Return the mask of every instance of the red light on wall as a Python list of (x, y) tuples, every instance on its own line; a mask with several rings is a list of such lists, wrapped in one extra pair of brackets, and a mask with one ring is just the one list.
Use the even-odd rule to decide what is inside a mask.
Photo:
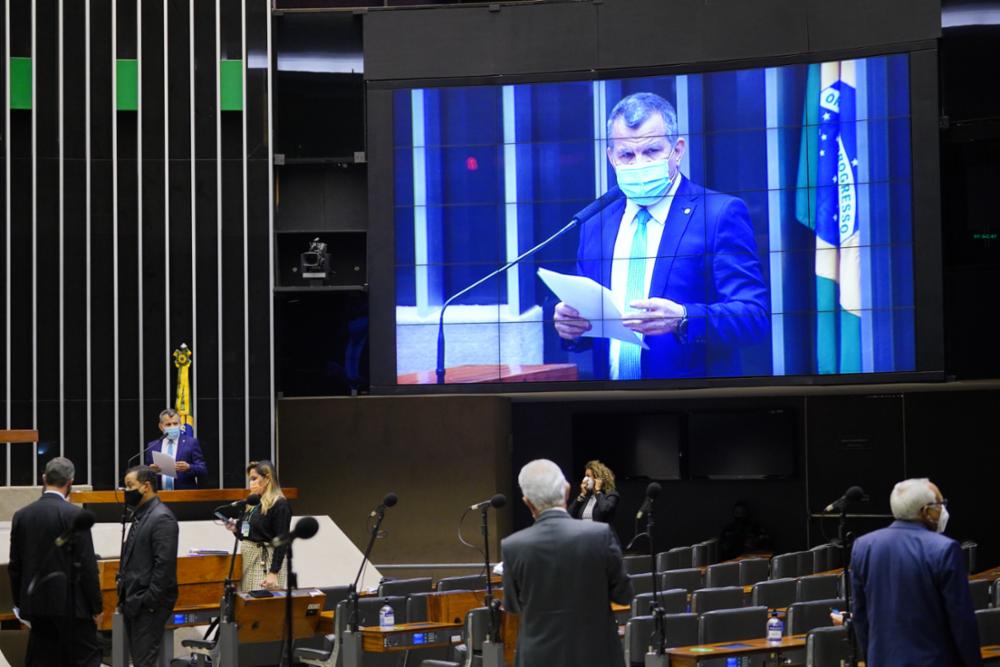
[(477, 171), (479, 167), (478, 161), (475, 156), (470, 156), (466, 158), (466, 166), (467, 170), (472, 171)]

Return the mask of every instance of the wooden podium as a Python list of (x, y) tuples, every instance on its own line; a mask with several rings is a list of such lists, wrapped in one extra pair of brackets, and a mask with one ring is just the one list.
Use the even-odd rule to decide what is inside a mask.
[[(284, 590), (269, 597), (258, 598), (244, 592), (237, 593), (234, 614), (238, 628), (238, 639), (240, 644), (281, 641), (283, 635), (286, 599)], [(316, 634), (326, 595), (317, 589), (297, 589), (292, 591), (292, 631), (293, 639), (311, 637)]]
[[(161, 491), (157, 494), (163, 503), (214, 502), (229, 502), (246, 498), (248, 491), (244, 488), (227, 488), (225, 489), (201, 489), (191, 490)], [(119, 490), (106, 490), (104, 491), (73, 491), (70, 495), (70, 502), (81, 504), (123, 504), (123, 493)], [(294, 500), (298, 498), (298, 490), (294, 487), (286, 487), (281, 490), (287, 499)]]
[[(224, 583), (229, 571), (230, 556), (214, 555), (203, 555), (199, 556), (181, 556), (177, 558), (178, 597), (174, 607), (175, 614), (193, 615), (200, 611), (200, 617), (178, 623), (169, 623), (167, 627), (175, 627), (204, 624), (204, 614), (218, 609), (223, 593)], [(112, 615), (118, 603), (116, 578), (120, 563), (118, 559), (98, 560), (99, 582), (103, 602), (104, 616), (100, 629), (106, 630), (112, 628)], [(238, 578), (241, 572), (241, 555), (237, 554), (234, 569), (234, 577)]]
[[(560, 381), (573, 381), (578, 379), (578, 369), (576, 364), (477, 364), (450, 367), (446, 369), (446, 384), (483, 383), (510, 383)], [(400, 385), (423, 384), (437, 384), (437, 379), (435, 370), (428, 370), (398, 375), (397, 381)]]

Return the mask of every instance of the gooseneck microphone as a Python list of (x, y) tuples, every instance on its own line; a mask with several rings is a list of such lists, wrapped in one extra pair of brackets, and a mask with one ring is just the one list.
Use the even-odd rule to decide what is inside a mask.
[(76, 533), (88, 530), (94, 525), (96, 518), (94, 514), (88, 510), (83, 510), (75, 516), (72, 525), (54, 540), (54, 547), (61, 547), (72, 541)]
[(397, 504), (398, 500), (397, 494), (393, 492), (389, 492), (384, 497), (381, 503), (376, 508), (371, 511), (369, 516), (373, 518), (382, 513), (384, 513), (385, 509), (390, 508)]
[(470, 506), (469, 510), (483, 510), (492, 507), (498, 509), (504, 507), (507, 501), (505, 496), (502, 494), (495, 494), (491, 499), (480, 502)]
[(852, 486), (846, 490), (842, 496), (825, 507), (824, 512), (842, 511), (848, 505), (860, 501), (864, 498), (865, 493), (860, 486)]
[(439, 316), (439, 326), (437, 344), (437, 353), (436, 376), (437, 384), (444, 384), (446, 372), (445, 367), (445, 342), (443, 325), (446, 308), (456, 300), (491, 279), (505, 272), (525, 259), (539, 251), (577, 226), (580, 222), (593, 216), (624, 196), (617, 185), (610, 188), (606, 193), (576, 213), (566, 225), (538, 244), (511, 260), (501, 267), (493, 271), (454, 294), (443, 303)]
[(301, 517), (292, 530), (285, 534), (274, 538), (270, 542), (270, 546), (275, 548), (285, 546), (292, 543), (296, 539), (311, 539), (318, 531), (319, 527), (318, 522), (314, 517), (308, 516)]
[(636, 520), (640, 520), (651, 511), (654, 500), (660, 495), (662, 488), (660, 484), (656, 482), (651, 482), (647, 487), (646, 494), (646, 498), (636, 515)]

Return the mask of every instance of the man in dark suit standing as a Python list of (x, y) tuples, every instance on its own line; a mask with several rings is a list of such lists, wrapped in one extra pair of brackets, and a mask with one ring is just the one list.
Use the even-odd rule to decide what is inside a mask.
[(942, 535), (948, 519), (947, 504), (937, 486), (925, 479), (909, 479), (897, 484), (890, 497), (892, 513), (897, 520), (890, 526), (862, 536), (855, 543), (851, 559), (852, 603), (853, 621), (862, 656), (868, 667), (977, 666), (981, 664), (978, 630), (969, 588), (967, 568), (958, 542)]
[(207, 474), (207, 468), (198, 439), (182, 425), (179, 413), (172, 408), (160, 412), (158, 425), (163, 437), (146, 444), (145, 462), (156, 474), (161, 472), (159, 466), (153, 464), (152, 451), (159, 451), (173, 456), (176, 461), (176, 478), (160, 474), (160, 489), (168, 490), (195, 489), (199, 487), (199, 479), (204, 479)]
[(125, 502), (134, 508), (133, 521), (122, 555), (118, 586), (119, 608), (124, 618), (129, 650), (135, 667), (156, 666), (166, 623), (170, 617), (178, 594), (176, 572), (178, 525), (174, 515), (160, 500), (156, 493), (155, 484), (156, 474), (147, 466), (136, 466), (125, 474)]
[(539, 459), (524, 465), (518, 478), (523, 497), (535, 520), (533, 525), (502, 540), (504, 603), (507, 611), (521, 615), (515, 667), (553, 667), (587, 665), (606, 667), (623, 667), (624, 657), (610, 603), (626, 604), (632, 599), (632, 586), (624, 570), (621, 551), (607, 524), (573, 520), (565, 510), (570, 487), (561, 471), (551, 460)]
[[(83, 510), (67, 501), (75, 473), (74, 464), (66, 458), (57, 457), (47, 463), (43, 476), (44, 491), (42, 497), (14, 514), (11, 527), (9, 573), (14, 604), (21, 619), (31, 624), (27, 652), (27, 665), (74, 665), (96, 667), (100, 664), (101, 653), (95, 632), (102, 614), (102, 603), (92, 537), (89, 529), (73, 533), (74, 522)], [(73, 614), (69, 619), (68, 577), (72, 569), (76, 569), (72, 594)], [(73, 537), (62, 546), (54, 547), (57, 539), (66, 534)]]

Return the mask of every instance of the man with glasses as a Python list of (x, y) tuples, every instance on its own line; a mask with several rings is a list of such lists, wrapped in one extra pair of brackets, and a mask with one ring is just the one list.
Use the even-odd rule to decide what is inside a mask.
[(869, 667), (904, 667), (910, 665), (968, 666), (981, 664), (978, 630), (969, 589), (967, 567), (958, 542), (943, 535), (949, 516), (946, 502), (937, 486), (926, 479), (909, 479), (896, 484), (889, 499), (895, 522), (887, 527), (862, 536), (855, 543), (851, 559), (852, 611), (861, 656)]

